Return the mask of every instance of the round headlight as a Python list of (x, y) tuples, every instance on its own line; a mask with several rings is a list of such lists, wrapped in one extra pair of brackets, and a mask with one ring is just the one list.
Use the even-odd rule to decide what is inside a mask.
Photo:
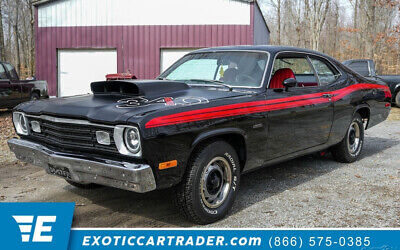
[(28, 130), (25, 118), (21, 113), (19, 116), (19, 121), (21, 128), (24, 132), (27, 132)]
[(27, 120), (24, 114), (20, 112), (17, 112), (13, 113), (13, 121), (17, 134), (24, 135), (28, 135), (28, 125)]
[(129, 151), (133, 153), (138, 153), (140, 150), (140, 138), (138, 132), (138, 130), (133, 128), (126, 128), (124, 132), (124, 137), (126, 146)]

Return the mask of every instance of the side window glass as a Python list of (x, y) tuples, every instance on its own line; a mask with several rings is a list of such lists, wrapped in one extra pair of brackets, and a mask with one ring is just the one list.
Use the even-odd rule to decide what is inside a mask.
[(368, 64), (368, 62), (364, 61), (355, 61), (357, 62), (353, 62), (347, 66), (356, 72), (363, 76), (369, 76), (370, 74)]
[(298, 83), (298, 87), (307, 87), (318, 86), (318, 81), (310, 64), (306, 58), (302, 57), (296, 57), (294, 58), (279, 58), (275, 60), (273, 72), (273, 76), (271, 79), (270, 88), (282, 88), (283, 86), (282, 81), (289, 76), (292, 77), (294, 76)]
[(5, 70), (4, 68), (0, 63), (0, 79), (7, 79), (8, 78)]
[(12, 65), (8, 64), (4, 64), (6, 68), (10, 75), (11, 80), (10, 78), (10, 80), (17, 81), (18, 79), (18, 75), (15, 69)]
[(311, 61), (318, 75), (320, 81), (320, 85), (323, 86), (325, 86), (332, 83), (336, 81), (337, 77), (339, 76), (339, 72), (335, 71), (332, 66), (330, 67), (324, 62), (318, 59), (312, 58), (310, 58)]

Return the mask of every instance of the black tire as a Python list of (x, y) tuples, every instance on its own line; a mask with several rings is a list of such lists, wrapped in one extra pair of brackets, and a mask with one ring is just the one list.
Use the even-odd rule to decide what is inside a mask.
[(31, 96), (30, 100), (35, 101), (35, 100), (39, 100), (40, 99), (40, 95), (38, 93), (34, 92), (31, 94)]
[(399, 90), (396, 94), (395, 99), (395, 104), (399, 109), (400, 107), (400, 92)]
[(75, 187), (82, 189), (93, 189), (101, 187), (101, 185), (92, 183), (84, 184), (75, 182), (68, 180), (66, 180), (66, 182)]
[[(339, 162), (346, 163), (351, 163), (357, 161), (361, 153), (364, 143), (364, 126), (362, 118), (359, 113), (356, 113), (351, 123), (350, 124), (344, 139), (340, 143), (336, 145), (331, 148), (331, 152), (335, 160)], [(358, 144), (357, 141), (357, 137), (358, 139)]]
[[(181, 183), (176, 187), (176, 198), (175, 202), (178, 208), (185, 218), (193, 222), (199, 224), (207, 224), (215, 222), (225, 217), (231, 209), (237, 193), (239, 189), (240, 175), (240, 166), (239, 159), (235, 150), (231, 145), (223, 141), (214, 141), (199, 148), (192, 156), (186, 170), (186, 173)], [(214, 194), (217, 198), (212, 201), (209, 195), (216, 190)], [(230, 172), (230, 181), (228, 176)], [(221, 173), (218, 169), (222, 170)]]

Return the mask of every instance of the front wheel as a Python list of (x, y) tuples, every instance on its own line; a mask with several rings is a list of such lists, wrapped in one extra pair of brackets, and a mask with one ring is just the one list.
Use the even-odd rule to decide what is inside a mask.
[(207, 224), (215, 222), (225, 217), (232, 206), (239, 188), (240, 174), (240, 165), (238, 157), (234, 148), (229, 144), (223, 141), (215, 141), (200, 148), (194, 155), (191, 161), (187, 167), (186, 174), (181, 184), (177, 187), (176, 198), (176, 204), (183, 215), (188, 219), (198, 224)]
[(364, 141), (364, 126), (363, 121), (360, 114), (356, 113), (347, 131), (345, 138), (338, 144), (332, 147), (331, 150), (333, 156), (336, 161), (344, 163), (348, 163), (355, 162), (359, 157), (361, 153), (363, 147)]

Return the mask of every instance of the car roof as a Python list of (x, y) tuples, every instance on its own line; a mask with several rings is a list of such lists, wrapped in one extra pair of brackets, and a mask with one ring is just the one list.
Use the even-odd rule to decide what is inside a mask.
[(344, 61), (343, 60), (343, 64), (355, 62), (361, 62), (359, 61), (366, 62), (366, 61), (369, 62), (373, 61), (372, 62), (374, 61), (372, 59), (352, 59)]
[(313, 54), (331, 58), (331, 57), (325, 54), (315, 51), (307, 49), (295, 47), (287, 46), (265, 45), (242, 45), (240, 46), (230, 46), (218, 47), (206, 48), (197, 50), (190, 53), (188, 54), (195, 53), (210, 52), (227, 51), (236, 50), (241, 51), (239, 50), (248, 51), (263, 51), (268, 52), (272, 54), (275, 54), (279, 52), (299, 52)]

